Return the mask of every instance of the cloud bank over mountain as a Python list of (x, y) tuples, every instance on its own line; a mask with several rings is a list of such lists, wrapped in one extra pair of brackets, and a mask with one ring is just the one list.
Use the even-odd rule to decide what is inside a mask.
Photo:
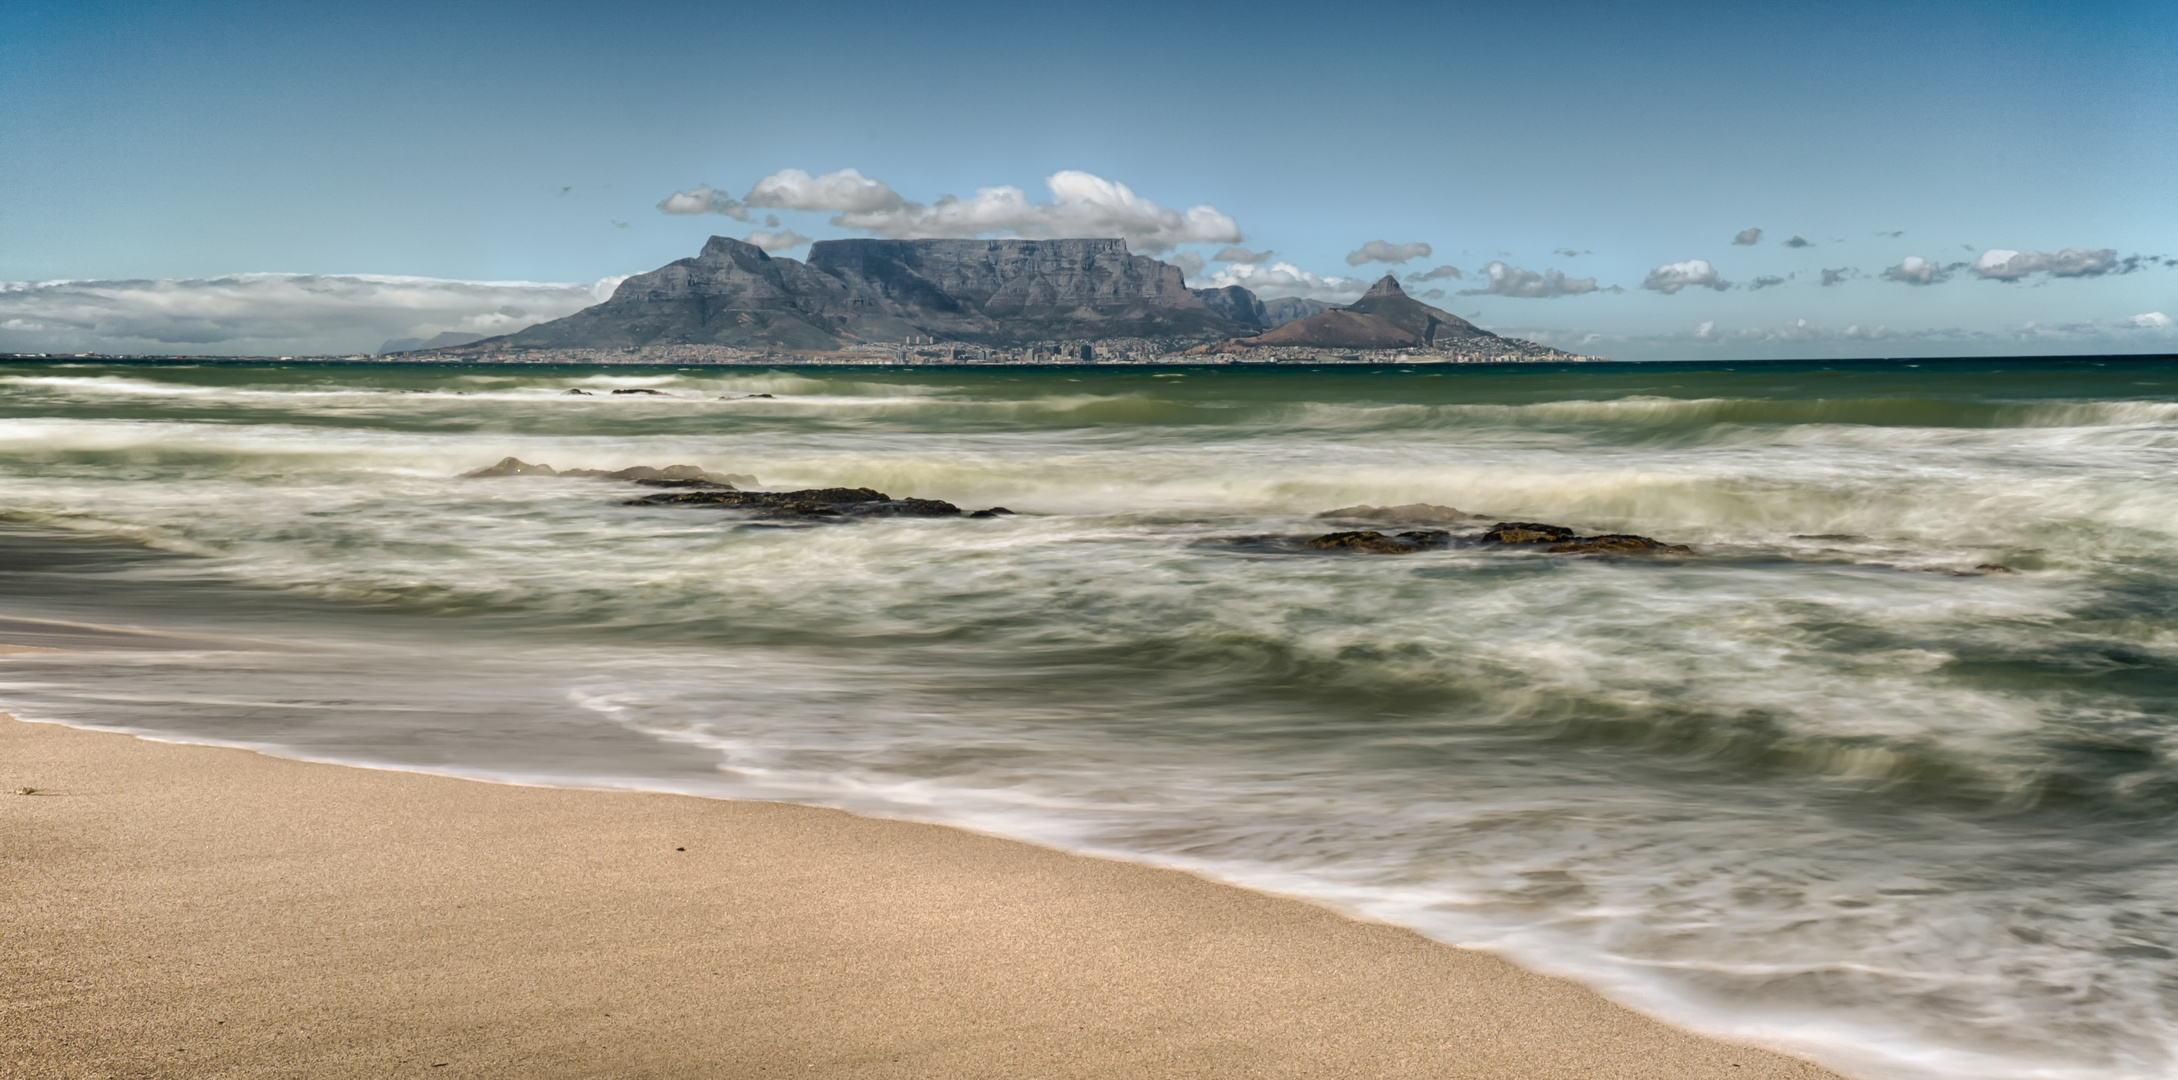
[(1127, 185), (1078, 170), (1062, 170), (1044, 179), (1052, 199), (1040, 203), (1016, 186), (981, 187), (969, 199), (945, 194), (929, 204), (907, 200), (887, 184), (850, 168), (818, 175), (789, 167), (759, 179), (742, 199), (735, 200), (704, 185), (669, 196), (658, 205), (662, 213), (678, 215), (716, 213), (744, 221), (749, 208), (829, 213), (834, 227), (888, 239), (1005, 237), (1042, 238), (1123, 238), (1138, 253), (1163, 254), (1182, 244), (1238, 244), (1244, 237), (1237, 221), (1208, 203), (1173, 210), (1139, 195)]
[(201, 279), (23, 282), (0, 283), (0, 352), (54, 352), (199, 353), (254, 355), (370, 353), (391, 339), (429, 339), (446, 332), (493, 336), (572, 313), (606, 299), (623, 278), (610, 276), (593, 283), (486, 282), (367, 275), (244, 274)]
[(1281, 262), (1266, 266), (1259, 264), (1235, 264), (1224, 267), (1204, 279), (1200, 284), (1207, 287), (1243, 286), (1263, 299), (1292, 297), (1327, 301), (1342, 304), (1356, 300), (1368, 289), (1370, 282), (1364, 279), (1333, 276), (1322, 276), (1303, 270), (1291, 263)]
[(1432, 254), (1431, 245), (1423, 242), (1414, 242), (1394, 245), (1381, 239), (1365, 243), (1358, 249), (1346, 255), (1345, 260), (1349, 266), (1359, 266), (1373, 262), (1392, 264), (1403, 264), (1415, 258), (1425, 258)]

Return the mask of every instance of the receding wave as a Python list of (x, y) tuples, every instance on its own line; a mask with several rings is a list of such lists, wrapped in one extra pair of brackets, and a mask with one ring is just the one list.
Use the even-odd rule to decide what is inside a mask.
[[(1866, 1077), (2168, 1077), (2178, 1056), (2178, 940), (2167, 829), (2178, 816), (2178, 510), (2166, 479), (2178, 442), (2178, 386), (2157, 366), (1988, 374), (1870, 370), (1001, 371), (13, 365), (0, 371), (0, 578), (14, 618), (163, 630), (183, 645), (0, 656), (0, 705), (30, 715), (388, 766), (806, 801), (940, 820), (1296, 893), (1572, 977), (1680, 1023), (1806, 1053)], [(566, 477), (458, 478), (509, 455), (566, 469), (689, 464), (775, 489), (855, 485), (1015, 514), (814, 525), (710, 508), (631, 506), (635, 485)], [(1493, 520), (1547, 522), (1691, 545), (1670, 558), (1597, 557), (1463, 543), (1399, 556), (1315, 552), (1296, 541), (1357, 522), (1317, 515), (1361, 504), (1456, 506), (1464, 535)]]

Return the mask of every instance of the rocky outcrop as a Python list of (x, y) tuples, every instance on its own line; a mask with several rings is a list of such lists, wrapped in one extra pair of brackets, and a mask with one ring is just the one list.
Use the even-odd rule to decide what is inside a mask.
[(1039, 341), (1120, 338), (1217, 339), (1268, 324), (1235, 320), (1187, 288), (1179, 268), (1128, 251), (1122, 239), (885, 240), (857, 239), (816, 242), (807, 262), (778, 258), (742, 241), (713, 236), (699, 255), (623, 281), (608, 301), (574, 314), (470, 347), (483, 352), (514, 348), (631, 348), (664, 344), (755, 345), (825, 351), (858, 342), (910, 342), (926, 339), (1004, 346)]
[[(704, 506), (743, 511), (752, 516), (775, 519), (824, 520), (876, 517), (962, 517), (963, 509), (946, 501), (914, 498), (896, 498), (869, 488), (829, 488), (782, 492), (698, 491), (655, 496), (629, 501), (628, 506)], [(977, 517), (997, 516), (996, 512), (978, 512)]]
[(1358, 531), (1327, 534), (1307, 540), (1304, 547), (1315, 550), (1342, 550), (1376, 554), (1406, 554), (1446, 547), (1451, 539), (1448, 533), (1431, 530), (1402, 532), (1395, 537), (1388, 537), (1377, 531)]
[(1557, 554), (1625, 555), (1630, 554), (1687, 554), (1693, 550), (1684, 544), (1667, 544), (1647, 537), (1630, 534), (1610, 534), (1582, 537), (1567, 527), (1537, 523), (1515, 522), (1494, 524), (1481, 535), (1484, 543), (1511, 546), (1548, 545), (1546, 551)]
[[(1389, 536), (1377, 531), (1351, 531), (1331, 533), (1299, 541), (1300, 549), (1320, 551), (1341, 551), (1372, 554), (1406, 554), (1459, 546), (1540, 547), (1551, 554), (1618, 555), (1691, 554), (1691, 547), (1665, 543), (1650, 538), (1629, 534), (1607, 534), (1584, 537), (1564, 526), (1525, 522), (1499, 522), (1477, 535), (1456, 538), (1444, 530), (1415, 530)], [(1236, 538), (1235, 543), (1247, 546), (1276, 548), (1282, 542), (1276, 537)], [(1281, 541), (1292, 551), (1292, 538)], [(1349, 510), (1378, 508), (1358, 507)]]

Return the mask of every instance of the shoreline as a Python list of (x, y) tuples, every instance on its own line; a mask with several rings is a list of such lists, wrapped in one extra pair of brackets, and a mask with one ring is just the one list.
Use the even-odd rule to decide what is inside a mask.
[(15, 1037), (0, 1062), (4, 1076), (378, 1076), (418, 1069), (435, 1076), (1020, 1077), (1832, 1077), (1816, 1064), (1683, 1031), (1616, 1005), (1575, 984), (1308, 903), (1216, 883), (1182, 872), (1062, 852), (964, 830), (791, 804), (509, 784), (331, 764), (19, 720), (0, 712), (0, 857), (18, 888), (0, 932), (23, 962), (0, 968)]

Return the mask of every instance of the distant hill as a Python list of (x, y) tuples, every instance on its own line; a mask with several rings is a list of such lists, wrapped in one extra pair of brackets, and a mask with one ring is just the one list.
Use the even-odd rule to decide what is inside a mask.
[(1422, 350), (1494, 356), (1516, 355), (1544, 358), (1570, 355), (1519, 339), (1505, 338), (1484, 330), (1463, 319), (1409, 297), (1390, 274), (1374, 284), (1362, 298), (1347, 307), (1324, 310), (1251, 336), (1236, 338), (1200, 351), (1229, 352), (1260, 348), (1312, 348), (1350, 350)]
[(663, 344), (709, 344), (825, 351), (860, 342), (954, 341), (999, 346), (1032, 342), (1141, 338), (1204, 341), (1253, 332), (1269, 324), (1250, 318), (1254, 297), (1219, 296), (1215, 307), (1186, 286), (1179, 268), (1129, 252), (1123, 239), (882, 240), (859, 239), (816, 242), (807, 262), (778, 258), (742, 241), (712, 236), (699, 255), (623, 281), (610, 300), (572, 315), (477, 344), (485, 348), (624, 348)]

